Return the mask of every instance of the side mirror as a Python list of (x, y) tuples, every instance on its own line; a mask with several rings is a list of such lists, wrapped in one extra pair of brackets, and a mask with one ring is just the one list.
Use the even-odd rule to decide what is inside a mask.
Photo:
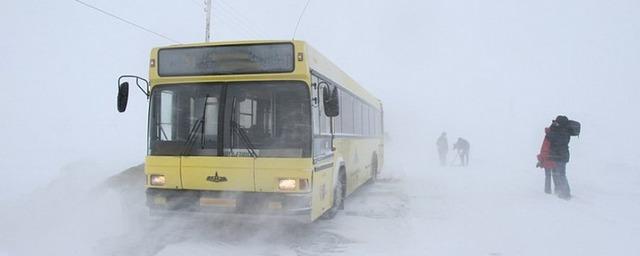
[(339, 115), (339, 95), (337, 87), (335, 86), (333, 86), (327, 85), (323, 87), (323, 101), (325, 115), (329, 117), (335, 117)]
[[(135, 79), (137, 87), (147, 96), (147, 100), (149, 100), (150, 94), (149, 82), (145, 79), (138, 76), (132, 75), (123, 75), (118, 78), (117, 86), (118, 84), (117, 107), (118, 111), (122, 113), (125, 111), (127, 106), (129, 93), (129, 82), (121, 82), (125, 79)], [(142, 87), (146, 85), (146, 89)]]
[(118, 86), (117, 105), (118, 111), (121, 113), (125, 111), (127, 106), (129, 93), (129, 83), (127, 82), (123, 82)]

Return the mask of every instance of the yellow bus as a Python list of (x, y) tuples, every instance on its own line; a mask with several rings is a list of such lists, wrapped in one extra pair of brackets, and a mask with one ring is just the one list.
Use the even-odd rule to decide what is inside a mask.
[(304, 41), (251, 41), (223, 42), (177, 45), (151, 49), (149, 80), (134, 76), (123, 76), (118, 79), (118, 111), (126, 111), (130, 79), (136, 84), (149, 98), (148, 126), (148, 153), (145, 160), (147, 206), (154, 212), (168, 211), (291, 216), (310, 223), (320, 217), (331, 218), (343, 207), (345, 198), (366, 182), (377, 177), (384, 160), (383, 125), (383, 111), (381, 102)]

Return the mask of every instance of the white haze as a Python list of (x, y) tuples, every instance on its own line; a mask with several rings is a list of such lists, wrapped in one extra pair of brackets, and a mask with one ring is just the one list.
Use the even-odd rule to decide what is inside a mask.
[[(384, 102), (388, 139), (386, 176), (401, 181), (367, 189), (383, 194), (388, 192), (392, 199), (413, 200), (407, 217), (363, 222), (352, 214), (300, 233), (321, 231), (323, 239), (348, 240), (341, 252), (349, 254), (369, 253), (365, 245), (378, 243), (378, 229), (366, 225), (382, 225), (401, 235), (403, 225), (425, 217), (432, 230), (442, 231), (447, 239), (466, 229), (456, 219), (466, 219), (474, 235), (517, 234), (514, 240), (540, 242), (535, 235), (521, 237), (518, 224), (552, 219), (569, 230), (553, 229), (563, 235), (581, 237), (585, 233), (624, 234), (626, 239), (640, 237), (640, 227), (632, 220), (638, 213), (640, 153), (638, 149), (640, 116), (640, 1), (594, 1), (455, 1), (370, 1), (311, 1), (295, 38), (309, 42)], [(132, 90), (128, 112), (120, 114), (115, 110), (116, 80), (120, 74), (147, 75), (149, 49), (171, 43), (71, 1), (26, 1), (0, 2), (0, 74), (3, 79), (0, 97), (0, 130), (4, 136), (0, 149), (0, 172), (5, 184), (0, 188), (1, 224), (10, 226), (0, 233), (0, 255), (41, 253), (48, 250), (29, 247), (31, 236), (57, 254), (130, 254), (117, 237), (142, 239), (147, 230), (134, 224), (144, 222), (141, 187), (103, 189), (105, 179), (141, 162), (146, 152), (146, 97)], [(280, 0), (267, 2), (246, 0), (214, 2), (213, 40), (260, 39), (290, 39), (304, 1)], [(123, 1), (86, 1), (182, 42), (202, 42), (204, 35), (201, 1)], [(571, 140), (571, 160), (567, 169), (577, 200), (561, 203), (553, 198), (534, 197), (543, 190), (540, 170), (534, 168), (544, 128), (559, 113), (582, 122), (583, 134)], [(459, 135), (471, 141), (471, 171), (436, 168), (435, 140), (442, 131), (448, 131), (450, 143)], [(418, 246), (421, 236), (432, 243), (440, 238), (427, 230), (412, 230), (411, 243), (397, 239), (405, 248), (400, 254), (420, 254), (421, 249), (439, 254), (458, 255), (500, 253), (493, 251), (451, 249), (446, 241), (442, 247)], [(251, 246), (244, 248), (236, 243), (244, 239), (242, 232), (230, 243), (234, 252), (259, 254), (271, 248), (284, 254), (304, 254), (305, 249), (290, 252), (288, 242), (265, 243), (266, 235), (248, 238)], [(457, 210), (490, 211), (505, 204), (515, 204), (534, 211), (530, 215), (511, 208), (496, 217), (506, 217), (500, 228), (508, 231), (493, 230), (471, 216), (461, 215)], [(208, 239), (180, 243), (158, 253), (171, 256), (179, 251), (222, 250), (215, 243), (225, 244), (218, 235), (194, 228)], [(612, 250), (630, 255), (638, 254), (638, 246), (619, 237), (596, 236), (601, 242), (591, 253), (597, 256)], [(518, 242), (507, 249), (514, 255), (550, 255), (575, 252), (568, 249), (585, 246), (583, 239), (568, 240), (559, 251), (517, 250)], [(368, 198), (362, 194), (351, 201), (353, 212), (377, 209), (360, 202)], [(398, 204), (383, 212), (383, 217), (405, 207)], [(314, 245), (314, 240), (302, 240), (300, 248)], [(499, 198), (495, 204), (482, 196)], [(380, 253), (393, 253), (393, 245)], [(371, 204), (386, 201), (385, 195)], [(342, 224), (350, 228), (334, 230)], [(151, 249), (141, 254), (156, 253)]]

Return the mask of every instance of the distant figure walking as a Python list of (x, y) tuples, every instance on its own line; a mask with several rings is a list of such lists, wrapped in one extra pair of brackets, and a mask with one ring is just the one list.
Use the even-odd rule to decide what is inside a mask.
[(461, 164), (463, 166), (467, 166), (469, 161), (469, 157), (470, 145), (468, 141), (462, 138), (458, 138), (457, 142), (453, 145), (453, 150), (457, 150), (457, 153), (460, 158)]
[(559, 198), (569, 200), (571, 197), (570, 187), (566, 175), (566, 165), (570, 158), (569, 148), (570, 136), (577, 136), (580, 132), (580, 123), (575, 121), (570, 120), (565, 116), (559, 115), (553, 121), (546, 135), (549, 145), (549, 159), (555, 162), (551, 169), (551, 173), (555, 187), (555, 192)]
[(439, 155), (440, 163), (441, 166), (446, 166), (447, 157), (448, 151), (448, 141), (446, 136), (446, 132), (442, 132), (442, 133), (437, 140), (437, 147)]
[[(540, 152), (537, 156), (538, 162), (536, 167), (544, 169), (545, 173), (545, 179), (544, 192), (548, 194), (552, 193), (551, 185), (552, 179), (552, 171), (556, 166), (555, 162), (551, 158), (551, 154), (550, 143), (548, 138), (548, 134), (551, 127), (545, 129), (545, 136), (541, 147)], [(553, 179), (555, 189), (557, 190), (557, 181)]]

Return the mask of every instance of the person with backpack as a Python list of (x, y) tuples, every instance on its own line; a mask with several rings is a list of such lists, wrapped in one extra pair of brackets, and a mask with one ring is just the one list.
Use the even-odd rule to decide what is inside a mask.
[(554, 162), (553, 168), (551, 168), (551, 174), (553, 178), (556, 193), (559, 198), (569, 200), (571, 197), (570, 187), (566, 175), (566, 165), (569, 161), (570, 157), (569, 148), (570, 137), (579, 135), (580, 131), (580, 125), (578, 122), (570, 120), (565, 116), (559, 115), (553, 121), (546, 136), (549, 142), (549, 159)]
[(440, 165), (442, 166), (446, 166), (447, 157), (448, 149), (448, 143), (446, 135), (446, 132), (443, 132), (438, 139), (436, 143), (439, 155)]

